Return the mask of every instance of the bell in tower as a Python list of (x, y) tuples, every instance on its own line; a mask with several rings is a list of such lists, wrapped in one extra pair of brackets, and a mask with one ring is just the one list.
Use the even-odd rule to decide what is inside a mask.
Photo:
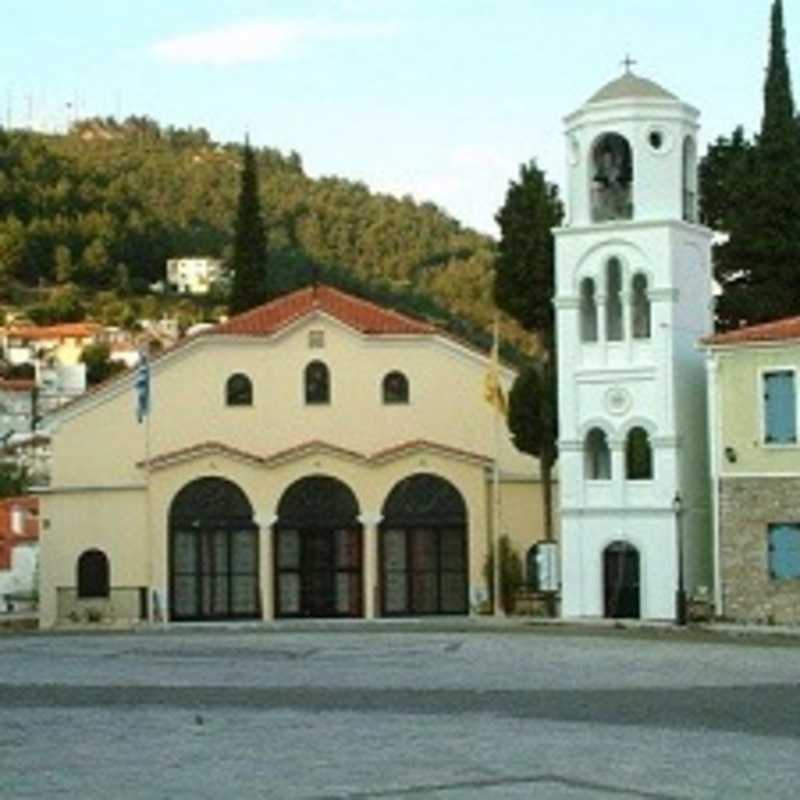
[(592, 209), (592, 221), (597, 222), (632, 219), (633, 215), (632, 187), (633, 179), (633, 165), (630, 145), (624, 137), (615, 133), (609, 133), (600, 137), (595, 144), (591, 155), (593, 173), (591, 199)]

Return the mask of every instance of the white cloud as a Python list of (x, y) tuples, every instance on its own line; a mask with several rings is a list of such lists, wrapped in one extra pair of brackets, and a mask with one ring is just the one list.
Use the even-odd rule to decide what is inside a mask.
[(220, 66), (240, 63), (276, 60), (286, 56), (307, 42), (331, 41), (389, 36), (396, 31), (391, 24), (354, 23), (319, 20), (289, 20), (281, 21), (253, 20), (233, 24), (213, 30), (191, 33), (163, 40), (152, 45), (150, 51), (157, 59), (174, 63), (209, 64)]

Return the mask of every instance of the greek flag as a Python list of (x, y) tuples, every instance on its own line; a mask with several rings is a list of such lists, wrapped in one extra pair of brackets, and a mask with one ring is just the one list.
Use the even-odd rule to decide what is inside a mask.
[(139, 361), (136, 368), (135, 386), (136, 396), (136, 412), (137, 420), (140, 424), (150, 412), (150, 369), (147, 357), (144, 352), (140, 352), (139, 357)]

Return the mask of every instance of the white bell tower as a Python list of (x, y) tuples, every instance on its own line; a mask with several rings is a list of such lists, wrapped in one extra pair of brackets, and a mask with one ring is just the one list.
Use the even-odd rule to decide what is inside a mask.
[(627, 70), (565, 119), (568, 168), (567, 221), (556, 233), (556, 290), (559, 393), (562, 565), (562, 615), (566, 617), (631, 617), (676, 619), (680, 589), (689, 595), (711, 584), (710, 502), (706, 450), (705, 374), (697, 339), (712, 331), (710, 231), (697, 223), (697, 151), (698, 111), (656, 84)]

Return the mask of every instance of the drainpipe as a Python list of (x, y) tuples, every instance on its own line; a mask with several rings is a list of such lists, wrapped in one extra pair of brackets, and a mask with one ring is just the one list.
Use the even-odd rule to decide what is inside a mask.
[(706, 357), (707, 385), (707, 404), (709, 459), (711, 474), (712, 506), (711, 510), (712, 518), (713, 599), (715, 617), (724, 616), (720, 562), (720, 508), (719, 504), (720, 490), (719, 433), (720, 410), (719, 389), (719, 373), (720, 365), (717, 355), (710, 349)]

